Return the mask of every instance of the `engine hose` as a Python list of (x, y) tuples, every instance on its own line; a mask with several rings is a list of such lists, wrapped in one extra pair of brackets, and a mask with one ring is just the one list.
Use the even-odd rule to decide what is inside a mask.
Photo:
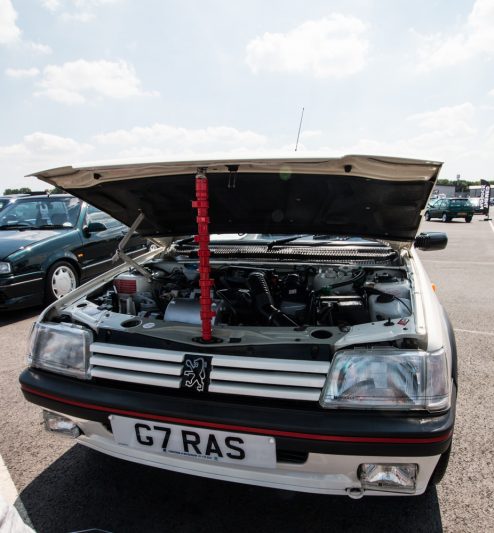
[(248, 275), (247, 281), (255, 308), (263, 318), (265, 323), (268, 325), (295, 327), (300, 325), (275, 306), (264, 272), (254, 272)]

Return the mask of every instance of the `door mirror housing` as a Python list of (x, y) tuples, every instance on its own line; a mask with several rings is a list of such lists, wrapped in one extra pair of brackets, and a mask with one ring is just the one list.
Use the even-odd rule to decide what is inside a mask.
[(92, 233), (96, 233), (101, 232), (106, 230), (107, 228), (103, 223), (97, 222), (94, 222), (87, 224), (83, 229), (85, 236), (89, 237)]
[(446, 248), (448, 242), (448, 238), (446, 233), (442, 232), (423, 232), (416, 236), (414, 243), (415, 248), (425, 251), (437, 250), (441, 250)]

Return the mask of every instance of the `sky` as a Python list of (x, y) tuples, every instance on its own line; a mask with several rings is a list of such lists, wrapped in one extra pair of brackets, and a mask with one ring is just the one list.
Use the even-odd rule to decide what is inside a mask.
[(313, 0), (307, 1), (275, 0), (0, 0), (0, 193), (7, 187), (28, 186), (37, 190), (47, 186), (26, 174), (44, 169), (90, 161), (133, 158), (152, 160), (201, 157), (214, 153), (266, 155), (294, 151), (302, 108), (304, 115), (298, 150), (300, 156), (315, 153), (336, 156), (355, 153), (414, 157), (445, 162), (441, 178), (494, 179), (494, 0)]

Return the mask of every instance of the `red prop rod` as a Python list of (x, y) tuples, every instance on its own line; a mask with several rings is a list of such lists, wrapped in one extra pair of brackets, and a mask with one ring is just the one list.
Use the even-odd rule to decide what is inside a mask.
[(213, 342), (211, 320), (216, 315), (212, 309), (211, 288), (214, 282), (210, 277), (210, 263), (209, 259), (210, 255), (209, 244), (210, 240), (209, 227), (209, 208), (208, 185), (208, 180), (205, 168), (198, 168), (195, 181), (196, 200), (192, 202), (192, 207), (197, 209), (197, 218), (198, 234), (193, 238), (198, 244), (199, 266), (200, 306), (200, 310), (202, 334), (202, 342)]

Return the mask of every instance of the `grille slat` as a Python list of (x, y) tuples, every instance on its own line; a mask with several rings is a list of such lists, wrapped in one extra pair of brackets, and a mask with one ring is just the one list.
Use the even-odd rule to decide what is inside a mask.
[(95, 353), (120, 356), (125, 357), (138, 358), (163, 361), (174, 363), (183, 363), (184, 353), (175, 351), (151, 348), (126, 346), (96, 342), (90, 345), (91, 352)]
[(249, 396), (298, 400), (315, 401), (319, 401), (320, 389), (297, 387), (286, 387), (269, 385), (241, 383), (235, 382), (225, 382), (215, 381), (209, 385), (209, 392)]
[(91, 358), (91, 364), (94, 366), (100, 366), (119, 369), (132, 370), (139, 372), (145, 372), (176, 376), (180, 376), (182, 372), (182, 365), (136, 359), (94, 354)]
[(136, 372), (132, 371), (99, 367), (94, 367), (91, 371), (91, 376), (98, 378), (148, 385), (159, 386), (170, 388), (180, 388), (181, 378), (154, 374), (143, 372)]
[(301, 387), (320, 388), (324, 385), (325, 377), (313, 374), (308, 374), (285, 372), (269, 372), (246, 370), (233, 370), (220, 368), (212, 369), (211, 376), (212, 382), (221, 381), (228, 381), (244, 383), (251, 383), (268, 384)]

